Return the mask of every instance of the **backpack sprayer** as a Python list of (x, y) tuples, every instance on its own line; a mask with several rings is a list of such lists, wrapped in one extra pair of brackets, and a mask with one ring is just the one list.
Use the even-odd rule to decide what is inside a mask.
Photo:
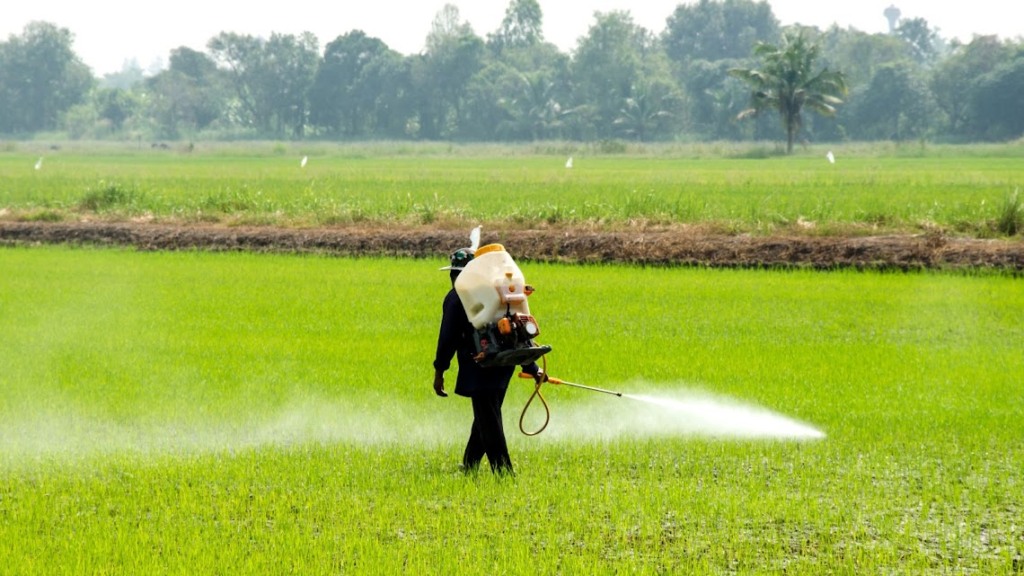
[[(539, 345), (535, 339), (540, 333), (539, 325), (529, 311), (528, 298), (535, 289), (526, 283), (522, 272), (501, 244), (490, 244), (476, 248), (479, 241), (479, 226), (471, 234), (473, 258), (462, 269), (453, 285), (474, 328), (475, 360), (481, 367), (526, 365), (541, 359), (553, 348), (547, 345)], [(545, 429), (550, 420), (550, 409), (541, 392), (541, 386), (545, 381), (558, 385), (563, 385), (622, 397), (622, 393), (570, 382), (547, 376), (545, 357), (543, 375), (538, 381), (521, 414), (519, 423), (521, 432), (528, 436), (537, 435)], [(539, 398), (545, 410), (545, 420), (538, 430), (527, 432), (524, 427), (525, 414), (535, 398)], [(533, 375), (520, 372), (519, 377), (534, 379)]]
[(474, 341), (476, 352), (474, 359), (480, 366), (514, 366), (534, 362), (551, 350), (550, 346), (538, 345), (534, 339), (541, 333), (536, 319), (530, 314), (527, 298), (534, 290), (532, 286), (527, 285), (521, 271), (501, 244), (488, 244), (475, 250), (473, 259), (466, 264), (454, 283), (454, 287), (475, 330)]

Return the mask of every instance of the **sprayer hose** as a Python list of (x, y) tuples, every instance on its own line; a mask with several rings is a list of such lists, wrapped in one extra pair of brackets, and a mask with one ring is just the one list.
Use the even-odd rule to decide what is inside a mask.
[[(540, 390), (542, 383), (536, 383), (534, 390), (524, 407), (519, 420), (519, 426), (522, 433), (527, 436), (535, 436), (542, 432), (546, 427), (550, 420), (550, 409)], [(534, 399), (539, 398), (545, 410), (545, 419), (542, 425), (536, 430), (532, 432), (527, 432), (524, 427), (524, 419), (527, 411)]]
[[(535, 388), (525, 405), (520, 415), (519, 424), (520, 431), (527, 436), (535, 436), (541, 433), (549, 424), (551, 415), (550, 408), (541, 392), (541, 387), (543, 383), (543, 379), (535, 384)], [(527, 432), (524, 427), (524, 420), (528, 409), (536, 397), (539, 399), (545, 410), (545, 418), (543, 424), (536, 430), (532, 432)], [(547, 374), (546, 365), (546, 358), (542, 358), (544, 374)]]

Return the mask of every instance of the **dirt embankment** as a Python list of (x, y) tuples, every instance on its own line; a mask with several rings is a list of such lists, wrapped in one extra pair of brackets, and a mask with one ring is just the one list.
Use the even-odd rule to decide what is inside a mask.
[[(483, 243), (501, 242), (520, 260), (601, 263), (617, 262), (656, 265), (694, 265), (714, 267), (801, 267), (821, 269), (850, 267), (862, 269), (995, 269), (1024, 272), (1024, 241), (949, 238), (940, 234), (861, 237), (788, 236), (784, 237), (734, 236), (683, 228), (670, 230), (597, 232), (583, 229), (519, 230), (512, 227), (484, 231)], [(0, 245), (64, 244), (126, 246), (146, 250), (191, 250), (313, 253), (340, 255), (417, 257), (444, 260), (450, 250), (468, 244), (467, 232), (424, 228), (372, 227), (345, 227), (312, 229), (92, 222), (56, 223), (0, 222)]]

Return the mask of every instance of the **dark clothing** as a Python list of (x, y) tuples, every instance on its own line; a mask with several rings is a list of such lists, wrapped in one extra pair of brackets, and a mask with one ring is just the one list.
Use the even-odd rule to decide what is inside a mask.
[[(433, 365), (436, 372), (443, 372), (450, 368), (452, 357), (458, 358), (458, 373), (454, 390), (456, 394), (472, 398), (474, 417), (470, 437), (464, 453), (463, 465), (466, 470), (476, 469), (485, 454), (493, 471), (512, 473), (512, 467), (504, 434), (501, 410), (510, 380), (515, 372), (515, 366), (480, 367), (473, 358), (476, 351), (474, 341), (475, 329), (469, 321), (461, 301), (453, 287), (445, 297), (436, 353)], [(536, 363), (521, 367), (525, 373), (535, 374), (539, 368)]]
[(487, 456), (492, 472), (503, 472), (512, 473), (513, 470), (504, 433), (501, 410), (507, 387), (502, 388), (490, 388), (478, 390), (472, 397), (474, 419), (463, 457), (463, 468), (468, 471), (478, 468), (483, 456)]
[(473, 340), (475, 330), (469, 322), (463, 306), (455, 290), (451, 289), (446, 296), (443, 305), (443, 312), (434, 364), (435, 370), (445, 371), (449, 368), (453, 356), (457, 356), (459, 369), (454, 392), (460, 396), (472, 397), (476, 391), (482, 389), (507, 388), (509, 381), (514, 373), (514, 366), (489, 367), (481, 367), (472, 359), (476, 352)]

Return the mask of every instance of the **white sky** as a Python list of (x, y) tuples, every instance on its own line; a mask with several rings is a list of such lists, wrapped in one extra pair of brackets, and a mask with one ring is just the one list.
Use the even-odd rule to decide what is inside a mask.
[[(204, 52), (207, 41), (222, 31), (264, 36), (273, 32), (289, 34), (314, 33), (322, 46), (355, 28), (382, 40), (390, 47), (406, 55), (421, 51), (435, 15), (448, 3), (458, 6), (461, 16), (482, 37), (498, 29), (510, 0), (336, 0), (332, 2), (268, 3), (234, 0), (181, 0), (159, 4), (129, 0), (11, 0), (0, 9), (0, 39), (6, 41), (11, 34), (21, 34), (27, 22), (42, 20), (68, 29), (75, 35), (74, 50), (97, 75), (120, 71), (126, 60), (134, 59), (146, 70), (156, 61), (166, 62), (172, 49), (183, 46)], [(1024, 19), (1018, 16), (1018, 0), (845, 0), (768, 0), (781, 24), (801, 23), (825, 28), (834, 23), (871, 33), (885, 31), (888, 26), (882, 12), (892, 3), (900, 8), (904, 17), (922, 17), (945, 38), (969, 39), (975, 34), (995, 34), (1006, 40), (1024, 36)], [(595, 11), (629, 10), (635, 22), (658, 34), (677, 5), (694, 0), (539, 0), (543, 13), (545, 39), (569, 53), (593, 23)]]

